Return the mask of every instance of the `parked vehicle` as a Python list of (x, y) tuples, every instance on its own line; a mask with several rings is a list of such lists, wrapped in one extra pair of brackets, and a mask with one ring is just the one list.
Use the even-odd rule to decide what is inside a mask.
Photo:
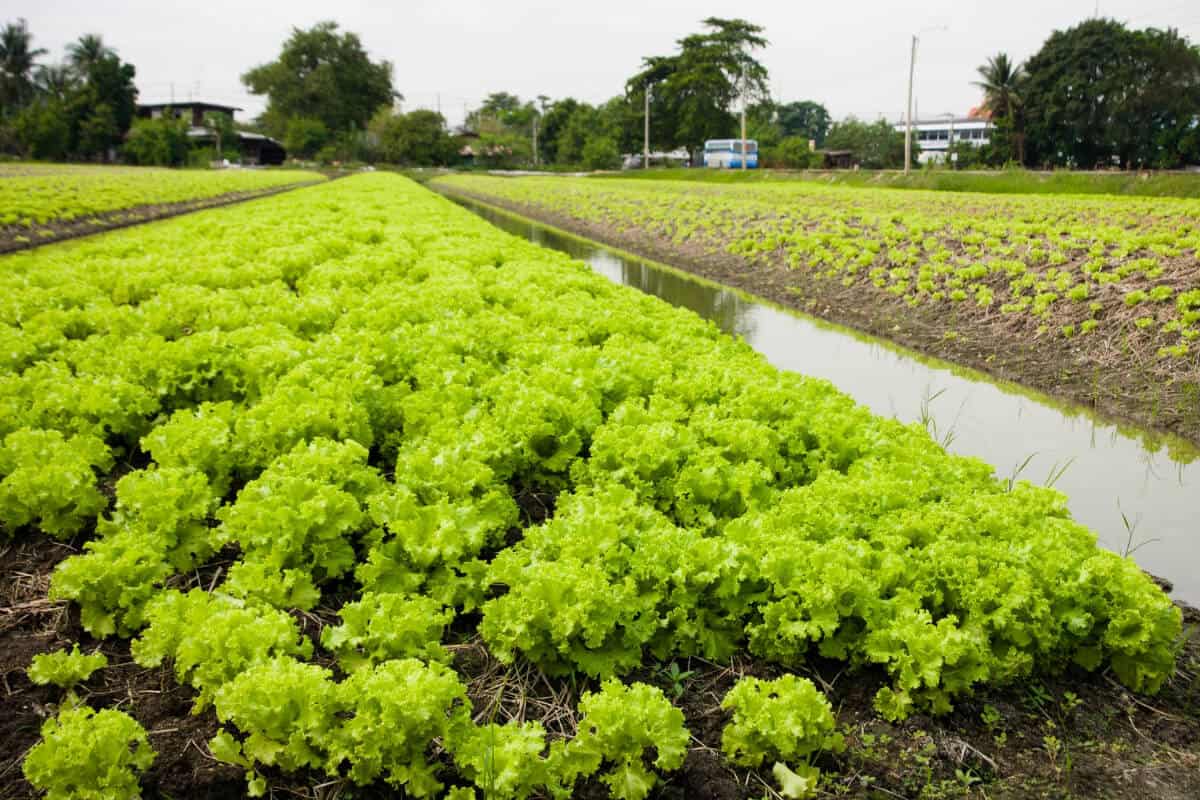
[[(721, 139), (705, 141), (704, 158), (704, 166), (714, 168), (742, 168), (742, 152), (743, 140), (739, 139)], [(745, 140), (746, 152), (746, 168), (757, 168), (758, 164), (757, 144), (756, 140), (749, 139)]]

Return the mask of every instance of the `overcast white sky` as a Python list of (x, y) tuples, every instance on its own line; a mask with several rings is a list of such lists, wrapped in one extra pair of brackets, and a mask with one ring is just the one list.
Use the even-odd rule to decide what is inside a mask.
[(915, 96), (921, 118), (947, 112), (964, 113), (980, 99), (972, 83), (977, 65), (1000, 50), (1021, 61), (1036, 51), (1052, 30), (1071, 26), (1097, 12), (1138, 26), (1175, 27), (1194, 41), (1200, 41), (1200, 0), (1006, 0), (944, 0), (826, 3), (781, 2), (731, 3), (631, 0), (580, 3), (527, 0), (414, 0), (410, 2), (295, 0), (250, 3), (225, 0), (5, 0), (1, 20), (27, 19), (38, 46), (48, 48), (52, 61), (61, 59), (65, 45), (84, 32), (98, 33), (137, 69), (142, 102), (193, 98), (242, 106), (247, 119), (263, 109), (264, 100), (247, 94), (238, 77), (247, 68), (274, 58), (291, 29), (331, 18), (360, 35), (372, 58), (393, 61), (396, 88), (407, 97), (406, 108), (439, 106), (452, 124), (491, 91), (509, 91), (529, 99), (541, 94), (600, 102), (620, 92), (645, 55), (671, 53), (676, 39), (700, 29), (699, 21), (707, 16), (742, 17), (765, 27), (770, 46), (758, 55), (770, 72), (773, 95), (782, 100), (813, 99), (825, 104), (834, 117), (898, 117), (903, 111), (910, 34), (945, 25), (922, 35), (918, 54)]

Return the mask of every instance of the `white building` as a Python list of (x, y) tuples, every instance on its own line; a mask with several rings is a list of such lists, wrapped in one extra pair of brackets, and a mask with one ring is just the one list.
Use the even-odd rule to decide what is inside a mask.
[[(914, 120), (912, 124), (914, 145), (919, 147), (919, 158), (920, 163), (945, 161), (951, 142), (967, 142), (976, 147), (989, 143), (994, 125), (988, 120), (976, 117), (963, 117), (955, 118), (948, 115), (940, 118), (921, 120)], [(902, 134), (905, 130), (905, 123), (901, 121), (894, 126)]]

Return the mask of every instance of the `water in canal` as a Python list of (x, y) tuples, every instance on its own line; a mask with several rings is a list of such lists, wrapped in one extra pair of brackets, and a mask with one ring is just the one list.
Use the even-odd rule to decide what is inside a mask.
[(1002, 479), (1014, 475), (1040, 484), (1056, 478), (1054, 486), (1067, 495), (1073, 517), (1096, 531), (1102, 544), (1118, 552), (1130, 552), (1145, 569), (1174, 583), (1174, 597), (1200, 606), (1200, 452), (1183, 441), (1101, 421), (1083, 411), (899, 349), (894, 346), (777, 307), (480, 204), (456, 199), (500, 228), (579, 259), (604, 276), (693, 311), (744, 340), (777, 367), (827, 379), (876, 413), (910, 421), (921, 420), (953, 452), (978, 457), (994, 465)]

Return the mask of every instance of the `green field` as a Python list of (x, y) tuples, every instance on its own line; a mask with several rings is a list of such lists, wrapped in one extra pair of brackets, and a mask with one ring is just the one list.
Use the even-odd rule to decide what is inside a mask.
[(178, 170), (154, 168), (33, 164), (0, 164), (0, 228), (10, 226), (28, 228), (66, 222), (143, 207), (194, 201), (234, 193), (257, 191), (304, 182), (323, 180), (321, 174), (294, 170)]
[[(874, 416), (826, 383), (783, 371), (694, 315), (605, 280), (575, 261), (507, 235), (398, 175), (354, 177), (269, 199), (2, 258), (0, 321), (0, 537), (47, 552), (58, 539), (78, 548), (25, 603), (68, 603), (79, 624), (1, 631), (7, 653), (82, 644), (108, 658), (40, 657), (21, 689), (62, 705), (37, 740), (24, 730), (25, 776), (40, 789), (99, 785), (136, 793), (140, 774), (196, 776), (179, 728), (259, 794), (288, 779), (403, 789), (410, 796), (511, 798), (596, 792), (639, 800), (678, 770), (696, 769), (694, 740), (748, 786), (849, 788), (856, 762), (839, 754), (852, 727), (831, 683), (809, 681), (807, 664), (830, 663), (854, 685), (875, 725), (945, 715), (980, 693), (1068, 670), (1103, 671), (1136, 693), (1155, 694), (1176, 672), (1181, 612), (1133, 562), (1098, 547), (1094, 533), (1071, 520), (1058, 491), (997, 478), (990, 464), (948, 454), (920, 427)], [(709, 699), (688, 681), (701, 664), (726, 677), (716, 739), (696, 710)], [(140, 668), (113, 702), (74, 688), (119, 672), (132, 661)], [(178, 681), (188, 701), (164, 717), (158, 689)]]
[(681, 264), (708, 270), (750, 292), (776, 292), (772, 298), (890, 337), (909, 324), (919, 329), (902, 341), (925, 351), (993, 371), (1003, 366), (1006, 376), (1200, 441), (1200, 272), (1200, 199), (1012, 195), (850, 188), (797, 181), (710, 184), (705, 182), (464, 176), (438, 178), (433, 185), (496, 201)]

